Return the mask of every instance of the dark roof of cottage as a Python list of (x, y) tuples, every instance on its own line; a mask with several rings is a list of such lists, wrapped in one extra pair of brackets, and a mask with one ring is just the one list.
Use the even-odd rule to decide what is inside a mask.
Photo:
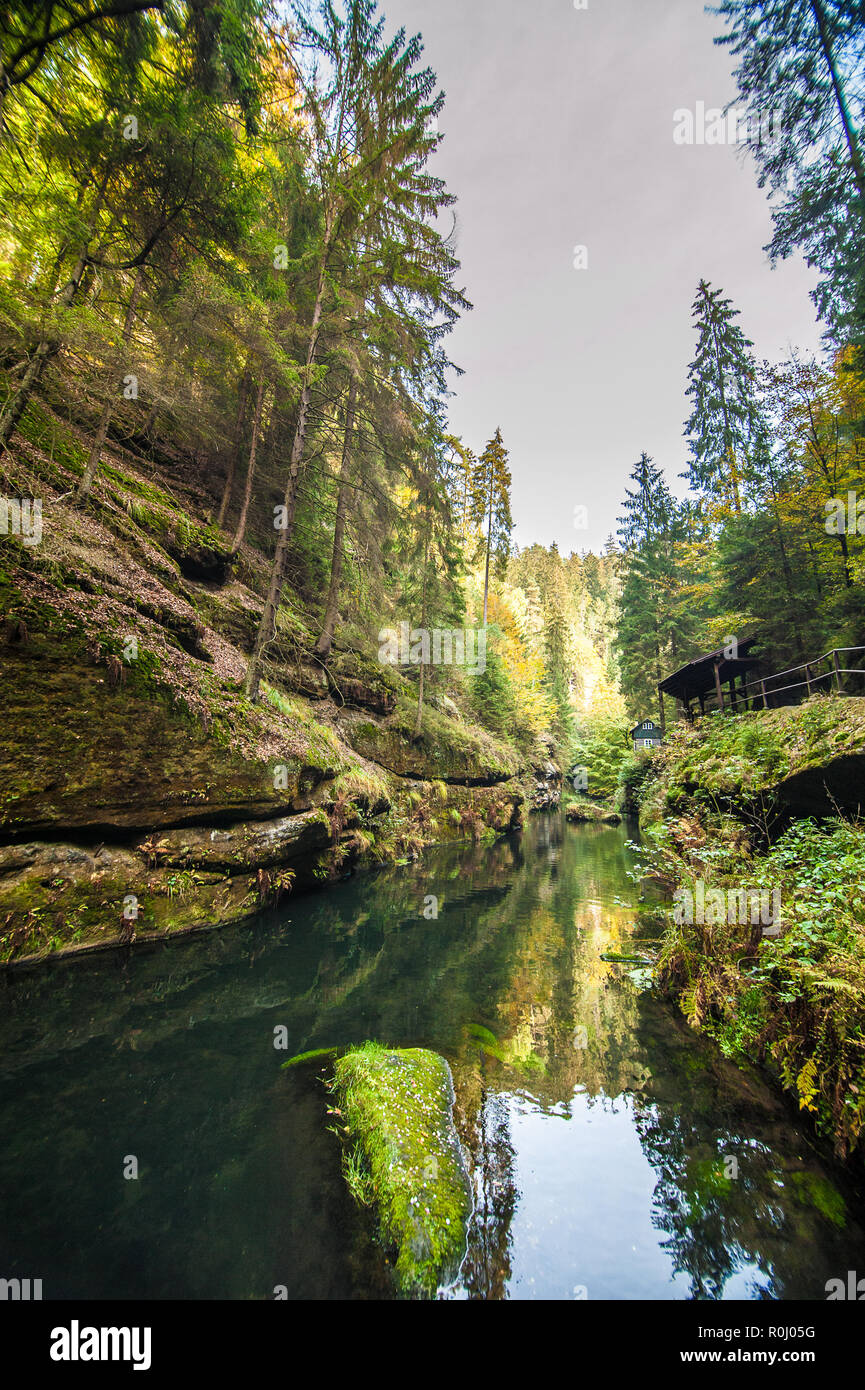
[(752, 636), (738, 643), (739, 656), (735, 658), (725, 657), (723, 646), (693, 659), (659, 683), (658, 690), (680, 699), (687, 700), (715, 689), (715, 666), (717, 662), (719, 678), (723, 683), (738, 675), (752, 670), (760, 664), (759, 658), (746, 656), (759, 639)]

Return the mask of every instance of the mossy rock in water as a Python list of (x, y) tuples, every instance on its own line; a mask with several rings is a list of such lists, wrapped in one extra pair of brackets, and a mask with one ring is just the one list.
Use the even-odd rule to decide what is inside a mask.
[(599, 823), (613, 825), (621, 824), (621, 816), (611, 808), (592, 802), (580, 802), (572, 803), (566, 807), (565, 814), (567, 821), (574, 823)]
[(345, 1176), (356, 1199), (377, 1209), (383, 1241), (396, 1249), (395, 1274), (399, 1292), (409, 1296), (432, 1296), (438, 1287), (456, 1276), (465, 1251), (467, 1226), (471, 1210), (470, 1185), (452, 1118), (453, 1088), (449, 1065), (439, 1054), (423, 1049), (388, 1049), (372, 1042), (349, 1051), (335, 1063), (333, 1084), (352, 1144), (345, 1161)]

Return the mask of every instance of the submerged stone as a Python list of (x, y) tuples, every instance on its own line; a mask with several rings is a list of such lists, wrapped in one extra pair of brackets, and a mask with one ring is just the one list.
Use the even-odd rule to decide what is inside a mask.
[(454, 1094), (450, 1069), (444, 1058), (426, 1049), (387, 1049), (371, 1042), (342, 1055), (334, 1067), (334, 1085), (351, 1144), (344, 1163), (345, 1177), (356, 1199), (376, 1208), (383, 1242), (396, 1250), (394, 1269), (398, 1289), (407, 1296), (432, 1296), (439, 1287), (456, 1277), (465, 1251), (467, 1228), (471, 1210), (471, 1189), (452, 1115)]

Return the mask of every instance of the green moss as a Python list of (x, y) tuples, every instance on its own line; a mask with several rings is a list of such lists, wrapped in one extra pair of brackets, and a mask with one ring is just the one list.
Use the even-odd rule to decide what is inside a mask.
[(434, 780), (455, 781), (463, 779), (485, 783), (504, 781), (517, 775), (523, 765), (521, 755), (509, 744), (476, 725), (461, 723), (429, 705), (424, 707), (421, 739), (415, 740), (416, 700), (400, 692), (394, 713), (380, 724), (361, 719), (347, 722), (344, 733), (347, 740), (361, 755), (400, 775), (430, 782)]
[(345, 1177), (357, 1200), (376, 1207), (383, 1241), (396, 1251), (395, 1274), (398, 1287), (404, 1295), (432, 1295), (440, 1284), (456, 1276), (465, 1248), (467, 1224), (471, 1207), (468, 1182), (451, 1117), (453, 1094), (449, 1067), (442, 1057), (423, 1049), (390, 1050), (372, 1041), (350, 1051), (335, 1064), (333, 1085), (352, 1145), (345, 1158)]
[(291, 721), (294, 734), (304, 740), (303, 759), (310, 766), (329, 771), (336, 767), (345, 766), (345, 752), (331, 729), (313, 717), (306, 702), (299, 698), (289, 696), (262, 682), (262, 696), (270, 706)]
[(790, 1175), (790, 1183), (798, 1198), (803, 1204), (813, 1207), (836, 1226), (840, 1228), (846, 1225), (846, 1207), (842, 1196), (829, 1180), (816, 1173), (809, 1171), (799, 1171)]
[(650, 825), (697, 793), (708, 802), (714, 797), (744, 807), (795, 778), (801, 781), (809, 771), (839, 764), (835, 794), (844, 790), (843, 759), (849, 759), (850, 777), (857, 786), (861, 781), (861, 761), (865, 751), (865, 708), (862, 700), (819, 695), (794, 707), (702, 718), (693, 725), (681, 723), (670, 729), (666, 744), (652, 756), (639, 793), (642, 825)]
[(53, 461), (75, 475), (82, 475), (87, 459), (87, 452), (69, 427), (37, 401), (31, 401), (24, 412), (18, 426), (20, 436), (39, 448)]
[(333, 1055), (338, 1050), (335, 1048), (319, 1048), (296, 1055), (282, 1063), (282, 1069), (290, 1069), (311, 1060)]
[(371, 771), (356, 768), (341, 774), (334, 780), (332, 794), (335, 799), (346, 799), (368, 810), (377, 807), (388, 808), (391, 801), (388, 785), (383, 779)]
[(692, 1216), (703, 1217), (712, 1206), (728, 1197), (733, 1192), (733, 1182), (726, 1174), (724, 1161), (722, 1157), (716, 1155), (708, 1158), (692, 1157), (688, 1163), (683, 1186), (688, 1205)]

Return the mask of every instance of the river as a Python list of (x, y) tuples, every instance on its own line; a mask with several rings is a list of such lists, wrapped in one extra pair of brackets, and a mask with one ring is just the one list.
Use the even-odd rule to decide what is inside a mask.
[(846, 1173), (800, 1124), (794, 1110), (756, 1072), (739, 1070), (652, 993), (639, 966), (602, 960), (603, 954), (638, 955), (658, 930), (636, 896), (625, 827), (569, 826), (560, 815), (533, 816), (525, 832), (488, 845), (433, 848), (421, 862), (357, 874), (323, 892), (294, 899), (250, 925), (53, 965), (4, 978), (0, 1019), (0, 1276), (43, 1280), (43, 1298), (233, 1299), (387, 1298), (390, 1273), (366, 1212), (355, 1207), (340, 1177), (341, 1141), (328, 1127), (324, 1062), (280, 1069), (290, 1054), (373, 1038), (394, 1046), (427, 1046), (444, 1053), (454, 1072), (459, 1130), (474, 1173), (475, 1213), (460, 1279), (442, 1297), (582, 1299), (825, 1299), (825, 1283), (861, 1263), (865, 1207)]

